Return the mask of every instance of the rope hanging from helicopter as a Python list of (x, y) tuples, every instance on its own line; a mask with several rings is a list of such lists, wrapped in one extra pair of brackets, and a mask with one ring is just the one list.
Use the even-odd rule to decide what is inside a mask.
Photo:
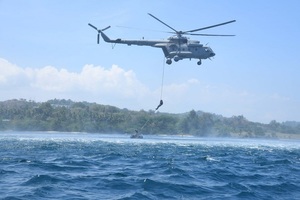
[[(163, 93), (164, 79), (165, 63), (165, 59), (164, 57), (162, 71), (161, 85), (160, 88), (161, 86), (160, 100), (159, 104), (156, 108), (154, 112), (155, 114), (156, 112), (163, 104), (163, 99), (162, 101)], [(139, 131), (142, 131), (144, 127), (148, 124), (151, 118), (149, 117), (148, 119), (138, 131), (137, 129), (135, 130), (136, 134), (139, 134)]]
[(163, 93), (164, 79), (165, 64), (165, 59), (164, 57), (163, 66), (162, 72), (161, 85), (161, 94), (160, 99), (162, 100)]

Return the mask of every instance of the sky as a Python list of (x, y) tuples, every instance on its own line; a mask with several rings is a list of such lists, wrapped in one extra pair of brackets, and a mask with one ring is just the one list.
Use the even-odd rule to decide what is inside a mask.
[[(181, 113), (197, 110), (213, 113), (227, 117), (242, 115), (250, 121), (265, 123), (275, 120), (279, 122), (290, 121), (300, 121), (300, 67), (299, 63), (300, 29), (300, 1), (296, 0), (279, 1), (261, 0), (242, 1), (236, 0), (218, 1), (188, 0), (184, 1), (156, 0), (151, 1), (139, 0), (114, 0), (110, 1), (84, 0), (25, 0), (0, 0), (0, 101), (12, 99), (24, 99), (41, 102), (53, 99), (70, 99), (74, 101), (85, 101), (135, 110), (154, 110), (162, 97), (164, 103), (159, 112)], [(235, 37), (202, 37), (192, 36), (191, 38), (211, 47), (217, 55), (211, 60), (203, 60), (201, 66), (196, 65), (198, 60), (183, 60), (166, 66), (162, 49), (149, 47), (133, 46), (118, 44), (113, 48), (112, 44), (106, 43), (102, 40), (97, 45), (97, 32), (87, 25), (91, 23), (99, 28), (112, 27), (104, 32), (112, 39), (166, 39), (171, 35), (168, 28), (151, 17), (147, 13), (152, 14), (177, 30), (191, 30), (232, 20), (237, 22), (203, 31), (200, 33), (221, 34), (235, 34)], [(162, 78), (164, 68), (164, 80)]]

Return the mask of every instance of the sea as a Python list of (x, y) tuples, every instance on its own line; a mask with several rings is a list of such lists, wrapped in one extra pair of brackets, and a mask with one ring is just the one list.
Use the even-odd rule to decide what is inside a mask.
[(107, 199), (199, 199), (263, 199), (270, 200), (275, 199), (285, 200), (300, 199), (300, 140), (261, 139), (206, 138), (187, 136), (144, 135), (144, 139), (130, 139), (130, 135), (122, 134), (72, 133), (50, 132), (24, 132), (6, 131), (0, 133), (0, 199), (22, 200), (27, 199), (73, 199), (77, 200), (86, 199), (90, 200)]

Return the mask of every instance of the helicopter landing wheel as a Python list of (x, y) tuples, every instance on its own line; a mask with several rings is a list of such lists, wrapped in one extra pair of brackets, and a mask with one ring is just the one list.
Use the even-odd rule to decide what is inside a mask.
[(200, 59), (197, 63), (199, 65), (203, 64), (202, 63)]
[(169, 65), (173, 62), (171, 61), (173, 60), (169, 59), (165, 62)]

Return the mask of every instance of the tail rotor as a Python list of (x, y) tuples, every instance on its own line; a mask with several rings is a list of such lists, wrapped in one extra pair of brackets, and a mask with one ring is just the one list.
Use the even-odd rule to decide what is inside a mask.
[(98, 33), (97, 36), (97, 44), (101, 43), (100, 42), (100, 33), (110, 28), (112, 26), (109, 26), (101, 30), (96, 27), (93, 25), (89, 23), (88, 24), (88, 25), (95, 29)]

